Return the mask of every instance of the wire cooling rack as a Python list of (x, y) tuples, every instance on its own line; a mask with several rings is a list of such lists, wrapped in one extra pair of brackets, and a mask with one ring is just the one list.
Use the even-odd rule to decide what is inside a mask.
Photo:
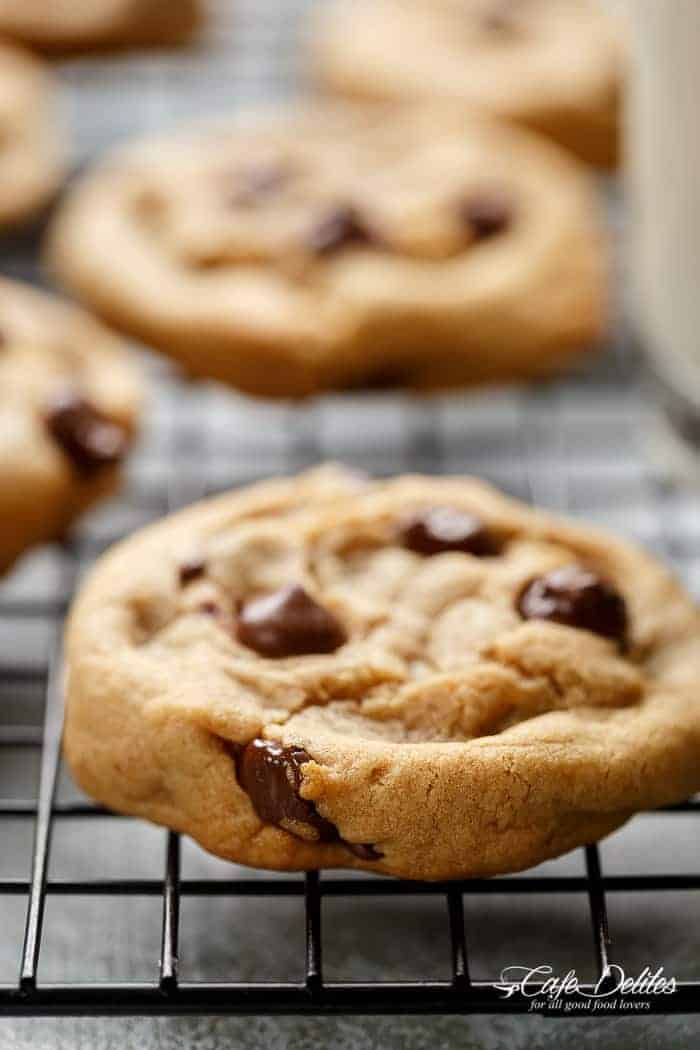
[[(0, 1014), (353, 1013), (528, 1012), (531, 1001), (519, 994), (505, 999), (498, 971), (488, 979), (472, 978), (464, 902), (495, 898), (507, 916), (511, 895), (565, 896), (586, 902), (590, 924), (591, 977), (567, 1002), (586, 1004), (594, 983), (616, 963), (606, 906), (610, 895), (700, 891), (700, 872), (605, 875), (597, 845), (584, 849), (582, 874), (550, 875), (534, 872), (519, 877), (421, 885), (382, 878), (311, 874), (281, 878), (233, 869), (233, 874), (191, 878), (181, 876), (181, 841), (177, 834), (162, 832), (163, 869), (159, 877), (98, 877), (89, 866), (74, 878), (53, 877), (50, 865), (52, 834), (63, 821), (80, 824), (75, 836), (90, 837), (95, 824), (121, 820), (81, 798), (58, 798), (62, 710), (59, 638), (62, 619), (76, 580), (99, 552), (135, 522), (148, 520), (199, 496), (274, 473), (286, 473), (325, 458), (327, 451), (378, 473), (411, 468), (432, 472), (475, 468), (519, 495), (560, 507), (585, 501), (589, 483), (606, 504), (605, 463), (614, 489), (627, 481), (626, 513), (633, 511), (631, 479), (650, 488), (638, 510), (653, 508), (660, 544), (679, 549), (680, 495), (641, 474), (630, 454), (634, 446), (634, 416), (625, 419), (625, 401), (636, 381), (633, 365), (618, 346), (603, 364), (578, 380), (520, 394), (467, 395), (424, 401), (394, 394), (340, 396), (299, 407), (254, 403), (205, 385), (185, 389), (165, 365), (149, 363), (154, 400), (145, 440), (133, 463), (129, 486), (122, 500), (90, 519), (73, 541), (29, 566), (0, 591), (0, 638), (42, 629), (44, 645), (0, 666), (0, 694), (16, 718), (0, 726), (3, 758), (39, 753), (35, 798), (0, 798), (0, 828), (12, 821), (34, 821), (33, 860), (24, 873), (0, 878), (0, 897), (14, 897), (26, 910), (26, 926), (17, 959), (17, 979), (0, 985)], [(322, 958), (323, 915), (331, 899), (426, 897), (442, 902), (448, 975), (439, 979), (338, 981), (325, 979)], [(292, 898), (305, 917), (305, 954), (302, 980), (234, 980), (224, 971), (206, 980), (179, 979), (181, 907), (190, 898), (239, 900)], [(109, 898), (119, 902), (118, 924), (131, 923), (130, 900), (145, 897), (161, 912), (160, 959), (145, 978), (94, 983), (87, 969), (72, 980), (45, 982), (39, 978), (47, 902), (55, 898)], [(700, 1011), (700, 980), (680, 980), (674, 996), (631, 995), (617, 1001), (610, 1013)], [(24, 709), (14, 701), (24, 690), (36, 695), (32, 711), (44, 706), (44, 726), (23, 722)], [(592, 445), (572, 447), (579, 413), (586, 409)], [(691, 802), (664, 812), (665, 822), (700, 813), (700, 804)], [(37, 580), (45, 581), (47, 560), (51, 563), (53, 587), (38, 593)], [(245, 926), (231, 933), (240, 942), (256, 934)], [(76, 944), (88, 955), (89, 923)], [(688, 929), (698, 955), (700, 931)], [(615, 411), (599, 411), (606, 398)], [(503, 952), (502, 966), (517, 962)], [(602, 487), (592, 478), (600, 470)]]
[[(332, 872), (285, 876), (248, 871), (212, 860), (177, 835), (109, 814), (75, 792), (61, 770), (61, 626), (75, 585), (101, 551), (132, 529), (201, 496), (335, 458), (379, 476), (407, 470), (478, 473), (519, 497), (624, 530), (676, 564), (690, 587), (700, 594), (700, 535), (697, 498), (656, 478), (640, 439), (650, 429), (634, 357), (620, 338), (577, 378), (533, 389), (417, 399), (394, 393), (337, 395), (302, 406), (264, 405), (204, 384), (186, 387), (164, 362), (143, 355), (152, 390), (143, 439), (130, 465), (128, 484), (121, 499), (89, 516), (67, 544), (32, 555), (0, 588), (0, 1015), (494, 1013), (529, 1012), (531, 1000), (499, 990), (501, 969), (514, 965), (576, 964), (585, 978), (567, 1001), (585, 1011), (592, 986), (621, 962), (630, 976), (667, 962), (678, 986), (674, 995), (617, 997), (605, 1013), (700, 1012), (700, 924), (696, 921), (700, 875), (699, 802), (636, 818), (630, 830), (524, 875), (463, 883), (423, 884)], [(308, 0), (237, 0), (234, 25), (228, 0), (218, 0), (209, 41), (188, 53), (74, 61), (61, 66), (72, 112), (79, 161), (122, 137), (287, 91), (299, 68), (292, 43)], [(3, 272), (36, 280), (36, 241), (29, 236), (0, 245)], [(395, 975), (413, 962), (411, 978)], [(284, 920), (270, 916), (282, 904)]]

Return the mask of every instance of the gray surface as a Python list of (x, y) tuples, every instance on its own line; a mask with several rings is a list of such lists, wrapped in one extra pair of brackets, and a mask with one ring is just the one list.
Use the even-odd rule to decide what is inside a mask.
[[(84, 522), (79, 549), (84, 565), (101, 546), (156, 514), (200, 494), (272, 473), (283, 473), (320, 459), (337, 458), (379, 474), (410, 469), (477, 472), (521, 496), (613, 526), (654, 546), (661, 555), (675, 561), (692, 588), (700, 595), (700, 507), (695, 495), (659, 484), (644, 448), (651, 419), (639, 393), (636, 364), (619, 339), (606, 355), (575, 379), (528, 391), (451, 396), (424, 402), (389, 394), (328, 397), (301, 408), (255, 403), (208, 385), (184, 388), (165, 363), (145, 357), (152, 382), (152, 406), (125, 497)], [(239, 0), (236, 30), (226, 0), (219, 0), (209, 42), (186, 54), (74, 60), (61, 66), (78, 161), (120, 138), (288, 91), (297, 66), (291, 40), (307, 0)], [(0, 1048), (121, 1050), (244, 1047), (426, 1047), (550, 1047), (569, 1037), (581, 1046), (692, 1046), (700, 1034), (700, 1023), (685, 1019), (560, 1022), (534, 1018), (396, 1019), (223, 1019), (0, 1021)], [(326, 978), (392, 978), (447, 975), (450, 960), (442, 900), (408, 899), (395, 901), (328, 901), (324, 906)], [(160, 902), (156, 899), (130, 900), (51, 898), (48, 906), (39, 980), (155, 978), (159, 950)], [(183, 900), (182, 977), (300, 977), (304, 920), (300, 901)], [(504, 964), (544, 963), (592, 976), (592, 944), (585, 898), (464, 898), (473, 975), (493, 978)], [(680, 978), (700, 978), (700, 920), (696, 893), (664, 895), (608, 895), (615, 959), (635, 972), (646, 964), (662, 965)], [(162, 876), (165, 844), (164, 832), (134, 821), (94, 821), (87, 825), (63, 820), (57, 824), (51, 867), (55, 877)], [(692, 817), (641, 816), (602, 846), (603, 870), (609, 872), (698, 871), (700, 848)], [(44, 665), (51, 624), (45, 617), (16, 618), (0, 614), (0, 655), (3, 666)], [(31, 556), (0, 589), (0, 605), (58, 594), (62, 555), (54, 549)], [(16, 979), (24, 916), (22, 898), (0, 898), (0, 983)], [(0, 822), (0, 876), (27, 876), (31, 849), (31, 821)], [(2, 752), (0, 798), (27, 797), (36, 792), (36, 756), (29, 752)], [(0, 670), (1, 718), (19, 723), (41, 719), (41, 690), (11, 686)], [(35, 246), (31, 237), (0, 245), (0, 270), (35, 277)], [(188, 843), (184, 847), (183, 875), (202, 877), (232, 870)], [(582, 854), (576, 853), (546, 866), (550, 873), (582, 872)], [(65, 780), (63, 798), (74, 791)]]

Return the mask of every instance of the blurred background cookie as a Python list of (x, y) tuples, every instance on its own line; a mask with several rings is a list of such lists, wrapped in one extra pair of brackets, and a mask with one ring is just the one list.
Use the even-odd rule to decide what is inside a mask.
[(199, 24), (202, 13), (202, 0), (0, 0), (0, 33), (40, 50), (62, 52), (116, 46), (133, 46), (177, 43), (189, 38)]
[(139, 380), (118, 340), (85, 313), (22, 284), (0, 278), (0, 572), (8, 568), (18, 555), (35, 543), (57, 538), (78, 513), (117, 488), (119, 463), (125, 455), (137, 423), (141, 395)]
[(43, 206), (56, 190), (63, 174), (63, 150), (56, 123), (54, 88), (51, 78), (39, 61), (20, 49), (2, 44), (0, 48), (0, 228), (13, 225), (29, 217)]
[(319, 107), (244, 127), (229, 127), (139, 146), (115, 155), (77, 183), (54, 222), (48, 249), (49, 264), (64, 284), (113, 324), (176, 358), (192, 373), (222, 380), (253, 394), (295, 397), (323, 389), (367, 385), (398, 385), (426, 389), (544, 374), (558, 368), (601, 334), (606, 318), (606, 257), (595, 191), (582, 167), (555, 146), (524, 131), (478, 119), (421, 112), (388, 117), (380, 108)]
[(337, 0), (329, 7), (323, 7), (312, 37), (313, 63), (317, 79), (330, 89), (350, 97), (405, 102), (430, 99), (479, 107), (496, 116), (524, 124), (550, 136), (593, 165), (613, 165), (618, 155), (618, 112), (623, 60), (618, 26), (595, 0), (356, 0), (352, 4)]

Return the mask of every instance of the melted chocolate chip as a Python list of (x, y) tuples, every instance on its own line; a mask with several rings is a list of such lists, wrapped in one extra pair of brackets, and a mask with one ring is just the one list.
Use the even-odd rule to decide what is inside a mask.
[(302, 747), (284, 747), (274, 741), (255, 739), (238, 752), (236, 763), (239, 783), (249, 796), (256, 812), (262, 821), (279, 826), (287, 823), (308, 825), (316, 832), (319, 841), (330, 842), (337, 840), (338, 834), (334, 825), (320, 816), (313, 803), (300, 797), (299, 792), (302, 783), (301, 766), (312, 758)]
[(491, 190), (469, 196), (459, 204), (459, 216), (461, 221), (476, 240), (484, 240), (505, 232), (511, 224), (513, 217), (513, 207), (510, 198), (504, 193)]
[(341, 205), (322, 216), (308, 234), (307, 247), (316, 256), (326, 256), (351, 246), (375, 244), (376, 239), (369, 227), (364, 223), (353, 206)]
[(179, 566), (179, 578), (180, 584), (184, 586), (191, 582), (202, 577), (206, 570), (206, 563), (203, 557), (193, 556)]
[(203, 614), (217, 618), (223, 615), (223, 611), (217, 603), (211, 600), (208, 600), (201, 603), (198, 607), (198, 611)]
[(237, 636), (242, 643), (265, 657), (277, 658), (333, 652), (346, 642), (345, 632), (333, 615), (318, 603), (299, 585), (292, 585), (248, 603), (240, 611), (237, 628)]
[(45, 419), (48, 430), (54, 440), (68, 457), (76, 470), (86, 476), (93, 475), (101, 469), (114, 465), (122, 459), (128, 446), (128, 433), (124, 427), (105, 415), (76, 391), (71, 389), (63, 391), (55, 397), (48, 407)]
[(312, 802), (301, 797), (299, 793), (302, 782), (301, 766), (313, 759), (304, 748), (297, 746), (283, 746), (273, 741), (257, 738), (244, 746), (236, 744), (228, 745), (234, 759), (239, 783), (249, 796), (256, 812), (263, 822), (281, 826), (291, 834), (297, 834), (293, 827), (301, 824), (313, 829), (317, 841), (324, 843), (340, 843), (361, 860), (374, 862), (384, 856), (370, 844), (353, 844), (341, 839), (334, 824), (320, 815)]
[(413, 515), (404, 522), (401, 528), (401, 538), (405, 547), (418, 553), (428, 556), (446, 552), (460, 552), (482, 557), (497, 553), (497, 546), (494, 539), (485, 526), (477, 517), (451, 507), (432, 507)]
[(590, 631), (611, 639), (624, 642), (627, 629), (627, 613), (624, 599), (609, 583), (592, 571), (577, 565), (570, 565), (552, 571), (531, 581), (523, 590), (518, 598), (517, 607), (523, 618), (547, 620)]

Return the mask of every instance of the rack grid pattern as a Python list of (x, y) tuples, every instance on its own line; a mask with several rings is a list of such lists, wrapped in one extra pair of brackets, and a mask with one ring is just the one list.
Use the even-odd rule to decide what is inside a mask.
[[(328, 878), (316, 872), (290, 878), (181, 878), (179, 835), (163, 831), (163, 878), (53, 878), (50, 873), (51, 830), (60, 820), (120, 819), (86, 801), (57, 800), (62, 718), (60, 628), (76, 579), (99, 552), (124, 530), (120, 520), (126, 507), (148, 519), (209, 492), (254, 479), (248, 470), (256, 457), (237, 446), (251, 440), (264, 443), (265, 423), (276, 436), (277, 473), (294, 470), (324, 458), (323, 444), (344, 414), (382, 428), (395, 419), (394, 445), (347, 457), (372, 468), (372, 462), (402, 461), (429, 472), (445, 471), (445, 458), (460, 454), (444, 431), (453, 413), (468, 423), (466, 433), (477, 436), (470, 416), (484, 400), (476, 396), (422, 402), (396, 394), (339, 397), (311, 406), (257, 406), (209, 387), (192, 387), (187, 394), (165, 365), (151, 365), (153, 385), (164, 412), (136, 460), (126, 497), (55, 553), (60, 570), (55, 594), (47, 598), (0, 592), (0, 622), (41, 619), (50, 626), (49, 658), (32, 658), (26, 666), (0, 667), (0, 684), (6, 694), (30, 680), (45, 690), (44, 725), (0, 724), (0, 750), (41, 749), (37, 798), (0, 800), (0, 820), (34, 819), (34, 856), (27, 877), (0, 878), (0, 893), (26, 900), (26, 926), (16, 982), (0, 985), (0, 1015), (246, 1013), (294, 1014), (526, 1012), (530, 1001), (518, 995), (505, 999), (496, 975), (490, 980), (472, 980), (463, 900), (466, 894), (579, 894), (587, 899), (592, 932), (591, 948), (597, 974), (604, 978), (615, 959), (607, 915), (606, 895), (619, 892), (700, 890), (700, 874), (632, 874), (605, 876), (597, 845), (585, 848), (585, 874), (422, 884), (375, 878)], [(428, 894), (445, 900), (445, 935), (451, 959), (451, 975), (448, 980), (376, 981), (325, 981), (321, 948), (322, 903), (331, 897), (390, 897)], [(181, 901), (188, 897), (292, 897), (304, 908), (306, 936), (304, 981), (232, 981), (222, 974), (218, 980), (182, 981), (178, 974)], [(129, 897), (159, 898), (162, 915), (160, 964), (149, 981), (90, 983), (89, 974), (77, 982), (45, 983), (37, 978), (48, 896), (111, 897), (124, 901), (123, 921), (128, 923)], [(495, 443), (500, 431), (499, 410), (514, 413), (513, 439), (491, 463), (491, 476), (511, 476), (510, 490), (533, 497), (537, 492), (571, 501), (579, 485), (572, 467), (567, 421), (556, 406), (576, 388), (562, 383), (543, 391), (492, 398), (486, 418)], [(684, 981), (674, 995), (646, 998), (649, 1012), (700, 1012), (700, 981)], [(562, 449), (570, 468), (553, 490), (544, 448)], [(700, 815), (700, 801), (691, 801), (666, 811), (670, 822), (680, 813)], [(608, 365), (580, 381), (602, 388), (609, 384)], [(634, 366), (619, 347), (617, 368), (634, 382)], [(652, 480), (658, 504), (673, 494)], [(572, 999), (583, 1001), (593, 985), (587, 984)], [(332, 438), (339, 444), (345, 439), (341, 426)], [(217, 473), (227, 463), (228, 477)], [(257, 449), (263, 459), (271, 450)]]

